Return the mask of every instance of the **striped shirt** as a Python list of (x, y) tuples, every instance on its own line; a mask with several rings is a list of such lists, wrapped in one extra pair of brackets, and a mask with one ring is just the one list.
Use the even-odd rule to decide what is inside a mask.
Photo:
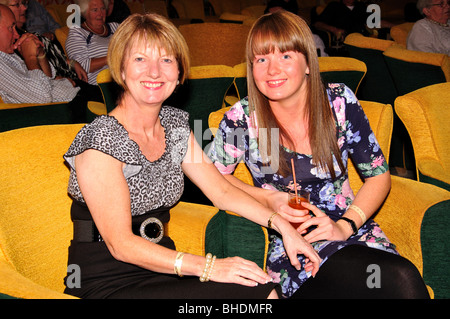
[(74, 98), (80, 89), (79, 87), (73, 87), (70, 81), (64, 78), (58, 79), (54, 79), (55, 71), (52, 66), (52, 77), (48, 77), (41, 69), (32, 70), (28, 70), (24, 61), (16, 53), (10, 54), (0, 51), (0, 95), (5, 103), (40, 103), (63, 102), (69, 102)]
[(109, 42), (114, 33), (120, 24), (114, 22), (106, 24), (110, 30), (109, 35), (106, 37), (99, 36), (89, 31), (77, 26), (72, 27), (69, 32), (66, 42), (66, 49), (69, 59), (73, 59), (79, 62), (80, 64), (88, 74), (88, 84), (97, 85), (96, 78), (99, 72), (109, 67), (106, 65), (100, 69), (93, 72), (88, 72), (90, 68), (91, 60), (93, 58), (105, 57), (107, 54)]

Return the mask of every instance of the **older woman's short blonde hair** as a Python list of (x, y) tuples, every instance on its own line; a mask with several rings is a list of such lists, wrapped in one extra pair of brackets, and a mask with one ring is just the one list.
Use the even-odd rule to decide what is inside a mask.
[(125, 66), (124, 62), (134, 44), (143, 45), (153, 45), (160, 49), (164, 49), (168, 55), (173, 55), (177, 61), (179, 72), (179, 80), (181, 85), (188, 76), (190, 66), (189, 55), (189, 49), (183, 36), (173, 24), (166, 17), (151, 13), (146, 14), (134, 14), (128, 17), (119, 27), (111, 39), (108, 50), (107, 59), (111, 75), (114, 81), (122, 87), (126, 92), (127, 86), (122, 76)]

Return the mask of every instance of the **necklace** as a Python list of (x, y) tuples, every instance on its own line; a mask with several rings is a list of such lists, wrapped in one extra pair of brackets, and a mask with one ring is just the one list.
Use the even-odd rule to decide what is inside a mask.
[(439, 25), (443, 27), (449, 27), (449, 24), (447, 23), (444, 24), (428, 18), (426, 18), (427, 20), (435, 24)]
[(104, 24), (103, 24), (102, 28), (103, 26), (103, 31), (99, 33), (90, 28), (87, 22), (85, 20), (84, 24), (85, 28), (89, 31), (93, 33), (101, 36), (105, 35), (105, 34), (107, 30)]

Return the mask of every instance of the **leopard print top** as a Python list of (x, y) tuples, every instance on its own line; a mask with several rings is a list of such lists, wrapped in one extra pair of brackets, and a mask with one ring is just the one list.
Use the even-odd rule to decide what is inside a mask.
[(187, 112), (168, 106), (163, 106), (160, 112), (160, 119), (165, 131), (166, 143), (166, 149), (162, 156), (155, 161), (151, 162), (142, 154), (137, 143), (130, 139), (126, 130), (114, 117), (106, 115), (98, 117), (91, 123), (83, 127), (77, 135), (64, 157), (70, 167), (70, 174), (68, 192), (75, 200), (85, 203), (77, 181), (76, 171), (74, 163), (76, 155), (80, 154), (88, 149), (95, 149), (111, 156), (126, 164), (123, 171), (129, 187), (131, 203), (131, 212), (133, 217), (160, 207), (172, 207), (180, 198), (184, 189), (184, 175), (181, 168), (181, 163), (187, 151), (188, 141), (190, 131)]

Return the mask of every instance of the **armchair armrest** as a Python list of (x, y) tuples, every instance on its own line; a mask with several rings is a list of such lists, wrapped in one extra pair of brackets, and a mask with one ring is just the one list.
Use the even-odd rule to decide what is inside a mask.
[(423, 261), (420, 235), (421, 231), (422, 221), (428, 209), (434, 205), (443, 201), (450, 200), (450, 192), (429, 184), (421, 183), (416, 181), (395, 176), (392, 176), (392, 185), (390, 193), (375, 218), (387, 236), (397, 247), (399, 253), (414, 263), (420, 272), (423, 273)]
[(73, 299), (74, 297), (48, 288), (40, 285), (23, 276), (9, 263), (2, 257), (0, 255), (0, 293), (9, 296), (17, 298), (38, 299)]
[(449, 184), (450, 180), (450, 176), (448, 173), (436, 159), (430, 159), (428, 160), (421, 160), (417, 165), (417, 175), (420, 181), (426, 183), (432, 184), (443, 188), (450, 191), (450, 186)]
[[(190, 203), (181, 202), (171, 210), (171, 219), (169, 223), (169, 234), (175, 242), (177, 250), (198, 255), (205, 255), (205, 247), (206, 229), (210, 221), (218, 211), (216, 207)], [(53, 299), (74, 298), (74, 297), (44, 286), (37, 284), (17, 271), (12, 264), (7, 261), (0, 250), (0, 294), (17, 298), (36, 299)]]
[(450, 272), (450, 260), (448, 252), (450, 248), (450, 237), (448, 231), (450, 224), (450, 216), (448, 212), (450, 208), (450, 192), (436, 186), (408, 179), (392, 176), (392, 185), (390, 193), (375, 218), (387, 236), (397, 247), (400, 254), (411, 261), (417, 268), (422, 275), (427, 285), (431, 287), (436, 298), (450, 298)]
[(179, 202), (175, 207), (171, 209), (171, 219), (169, 223), (168, 230), (169, 235), (174, 241), (178, 251), (199, 255), (205, 255), (206, 230), (211, 220), (219, 211), (216, 207), (193, 203), (183, 202)]

